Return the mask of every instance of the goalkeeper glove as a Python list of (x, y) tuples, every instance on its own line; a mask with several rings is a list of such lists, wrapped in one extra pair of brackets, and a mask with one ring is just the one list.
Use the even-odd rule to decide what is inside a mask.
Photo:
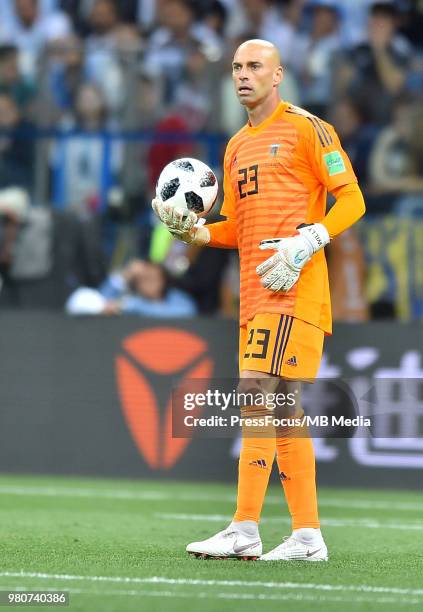
[(302, 269), (314, 254), (330, 242), (330, 238), (327, 229), (321, 223), (298, 226), (298, 234), (292, 237), (263, 240), (258, 247), (262, 250), (272, 249), (278, 252), (257, 266), (256, 270), (261, 279), (262, 286), (273, 291), (289, 291), (297, 281)]
[(208, 229), (204, 227), (205, 219), (199, 219), (195, 213), (191, 211), (186, 216), (183, 210), (178, 209), (163, 202), (158, 198), (152, 200), (152, 208), (156, 214), (172, 235), (188, 244), (194, 244), (198, 246), (202, 246), (206, 244), (210, 241), (210, 234)]

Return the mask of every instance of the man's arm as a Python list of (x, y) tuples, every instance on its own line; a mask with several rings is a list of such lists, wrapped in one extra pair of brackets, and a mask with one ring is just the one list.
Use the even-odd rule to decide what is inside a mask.
[(264, 240), (260, 244), (260, 250), (276, 250), (277, 254), (270, 257), (257, 267), (257, 272), (261, 278), (261, 282), (264, 287), (274, 291), (288, 291), (297, 281), (304, 265), (310, 260), (312, 256), (327, 245), (331, 240), (354, 224), (365, 213), (365, 203), (360, 189), (356, 183), (350, 183), (331, 190), (337, 200), (329, 212), (320, 223), (298, 225), (298, 234), (289, 238)]
[(313, 138), (308, 138), (305, 133), (303, 143), (306, 151), (305, 164), (310, 168), (312, 178), (326, 187), (336, 198), (336, 203), (319, 223), (304, 223), (297, 227), (298, 234), (287, 238), (275, 238), (261, 241), (259, 249), (264, 250), (273, 250), (277, 252), (255, 268), (264, 287), (273, 291), (289, 291), (297, 281), (303, 268), (315, 253), (322, 249), (336, 236), (356, 222), (365, 212), (364, 200), (356, 180), (350, 161), (345, 153), (333, 128), (327, 124), (318, 123), (318, 131), (312, 132)]
[(237, 230), (236, 221), (237, 220), (229, 218), (225, 220), (208, 225), (204, 228), (208, 230), (210, 239), (207, 244), (212, 247), (234, 249), (238, 248)]
[(366, 209), (364, 199), (361, 191), (357, 183), (352, 183), (335, 188), (332, 192), (336, 199), (336, 201), (330, 210), (320, 223), (327, 229), (330, 239), (332, 239), (350, 227), (359, 219), (364, 215)]
[(386, 89), (391, 95), (395, 95), (399, 94), (403, 87), (406, 79), (406, 70), (402, 67), (398, 66), (392, 59), (387, 48), (373, 48), (376, 68), (380, 79)]
[(394, 36), (389, 29), (381, 28), (371, 28), (369, 32), (369, 43), (372, 50), (376, 70), (380, 80), (387, 91), (392, 95), (397, 95), (403, 87), (406, 79), (408, 59), (408, 53), (405, 51), (400, 57), (398, 54), (392, 55), (390, 50), (395, 41)]
[(204, 229), (208, 231), (208, 238), (207, 245), (212, 247), (232, 249), (238, 248), (237, 228), (236, 219), (235, 197), (230, 179), (230, 174), (229, 163), (225, 155), (224, 168), (224, 201), (221, 210), (221, 214), (226, 217), (226, 220), (207, 225)]

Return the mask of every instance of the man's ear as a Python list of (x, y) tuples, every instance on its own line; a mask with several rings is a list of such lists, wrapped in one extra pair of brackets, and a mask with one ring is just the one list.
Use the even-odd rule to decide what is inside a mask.
[(284, 74), (283, 67), (281, 66), (279, 66), (275, 71), (274, 73), (273, 82), (274, 87), (277, 87), (282, 82)]

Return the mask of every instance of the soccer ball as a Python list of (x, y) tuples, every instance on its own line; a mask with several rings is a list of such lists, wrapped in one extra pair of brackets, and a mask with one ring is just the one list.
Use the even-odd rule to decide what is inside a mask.
[(182, 158), (173, 161), (164, 167), (159, 177), (156, 188), (156, 194), (158, 198), (170, 205), (181, 210), (186, 214), (190, 211), (192, 211), (201, 217), (206, 215), (211, 209), (216, 201), (218, 189), (218, 182), (214, 173), (206, 164), (199, 160), (191, 158)]

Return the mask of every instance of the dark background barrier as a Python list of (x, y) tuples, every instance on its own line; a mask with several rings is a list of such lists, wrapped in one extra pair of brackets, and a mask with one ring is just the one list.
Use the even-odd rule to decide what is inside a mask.
[[(70, 319), (57, 313), (2, 313), (0, 339), (2, 362), (0, 372), (1, 425), (0, 430), (0, 469), (5, 472), (67, 474), (155, 478), (235, 480), (238, 440), (196, 438), (194, 431), (192, 440), (171, 438), (171, 384), (184, 377), (211, 378), (235, 377), (237, 370), (237, 327), (234, 321), (204, 319), (165, 321), (130, 318), (88, 318)], [(397, 427), (402, 418), (413, 435), (399, 439), (358, 436), (343, 440), (315, 439), (319, 478), (321, 484), (422, 488), (423, 444), (418, 429), (422, 422), (421, 400), (402, 395), (398, 380), (422, 377), (423, 330), (417, 326), (385, 324), (338, 325), (332, 337), (327, 339), (321, 376), (347, 379), (359, 398), (371, 386), (373, 380), (384, 376), (392, 387), (392, 396), (387, 403)]]

